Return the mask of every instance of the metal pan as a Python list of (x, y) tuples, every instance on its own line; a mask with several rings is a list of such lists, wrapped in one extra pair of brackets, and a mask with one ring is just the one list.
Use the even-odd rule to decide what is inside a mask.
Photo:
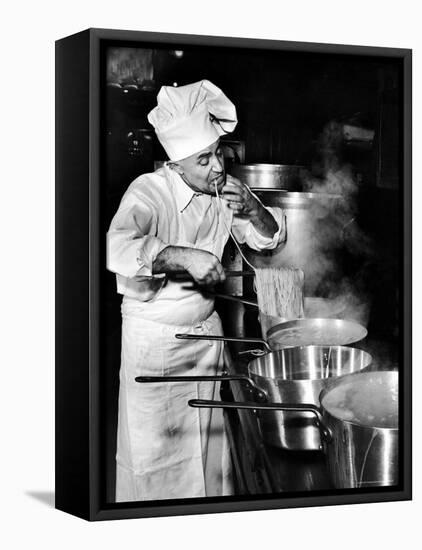
[(366, 337), (368, 330), (357, 322), (328, 318), (305, 318), (303, 319), (290, 320), (275, 326), (267, 331), (267, 341), (272, 349), (280, 349), (288, 347), (293, 347), (313, 345), (331, 346), (340, 345), (348, 345), (359, 341)]
[[(323, 319), (331, 318), (342, 319), (361, 322), (353, 317), (344, 316), (342, 310), (345, 307), (333, 300), (319, 297), (304, 297), (304, 318), (325, 318)], [(263, 338), (267, 338), (268, 331), (275, 326), (290, 320), (283, 318), (266, 314), (260, 311), (259, 314), (259, 321)]]
[[(304, 304), (305, 318), (288, 320), (278, 317), (267, 315), (260, 311), (259, 316), (263, 337), (273, 350), (281, 349), (287, 347), (294, 347), (312, 345), (332, 346), (337, 345), (348, 345), (359, 341), (366, 337), (367, 329), (356, 321), (340, 319), (334, 317), (307, 317), (307, 314), (313, 312), (325, 302), (321, 299), (305, 297)], [(258, 308), (258, 304), (239, 297), (209, 292), (209, 294), (227, 300), (238, 302)]]
[(351, 344), (361, 340), (366, 337), (367, 332), (366, 328), (355, 322), (336, 319), (300, 319), (288, 321), (279, 324), (273, 327), (268, 331), (266, 340), (257, 338), (244, 338), (210, 335), (198, 337), (197, 335), (181, 334), (177, 334), (175, 338), (186, 339), (207, 339), (224, 341), (250, 342), (263, 344), (268, 351), (277, 351), (285, 348), (316, 345), (321, 346), (341, 346)]
[[(172, 377), (149, 377), (141, 376), (136, 378), (136, 382), (179, 382), (228, 380), (245, 382), (251, 398), (255, 404), (277, 402), (300, 403), (312, 403), (319, 406), (318, 397), (329, 381), (337, 377), (356, 372), (370, 367), (372, 358), (369, 354), (356, 348), (339, 346), (331, 347), (308, 346), (299, 348), (291, 348), (268, 353), (249, 362), (248, 375), (237, 375), (205, 377), (192, 376)], [(314, 417), (310, 412), (283, 412), (276, 410), (262, 413), (258, 417), (263, 439), (269, 444), (288, 450), (319, 450), (321, 446), (320, 433)]]

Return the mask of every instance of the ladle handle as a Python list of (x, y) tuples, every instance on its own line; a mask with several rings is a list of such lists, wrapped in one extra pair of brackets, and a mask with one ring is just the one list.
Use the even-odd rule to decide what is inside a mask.
[(194, 399), (188, 401), (188, 405), (192, 407), (207, 408), (243, 409), (269, 411), (273, 410), (284, 411), (311, 412), (316, 416), (319, 429), (324, 440), (328, 442), (332, 439), (329, 429), (324, 424), (320, 410), (313, 404), (301, 404), (279, 403), (266, 403), (244, 402), (232, 402)]
[[(225, 270), (225, 273), (226, 277), (238, 277), (251, 276), (255, 276), (255, 271), (247, 270)], [(192, 277), (189, 272), (185, 271), (176, 271), (171, 274), (173, 278), (178, 279), (192, 279)]]
[(205, 340), (226, 341), (230, 341), (244, 343), (242, 342), (257, 343), (262, 344), (266, 348), (268, 352), (271, 352), (272, 350), (269, 345), (265, 340), (259, 338), (245, 337), (233, 337), (227, 336), (207, 335), (185, 334), (176, 334), (175, 337), (179, 339), (195, 340)]
[(257, 302), (246, 300), (242, 298), (235, 296), (218, 293), (206, 290), (205, 293), (213, 297), (224, 299), (226, 300), (235, 302), (240, 303), (258, 308), (259, 307)]

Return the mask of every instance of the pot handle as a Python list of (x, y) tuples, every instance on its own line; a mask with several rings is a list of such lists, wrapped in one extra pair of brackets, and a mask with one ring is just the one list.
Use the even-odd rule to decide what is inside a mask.
[(217, 376), (219, 375), (211, 376), (193, 376), (139, 376), (135, 378), (135, 381), (139, 383), (151, 383), (174, 382), (195, 382), (212, 381), (216, 382), (221, 381), (244, 381), (251, 387), (258, 402), (266, 402), (267, 397), (264, 391), (260, 389), (250, 377), (246, 375), (229, 375)]
[(322, 437), (326, 442), (330, 442), (332, 438), (330, 430), (325, 425), (319, 408), (313, 404), (302, 404), (280, 403), (266, 403), (244, 402), (232, 402), (194, 399), (188, 401), (188, 405), (192, 407), (238, 409), (258, 410), (269, 411), (274, 410), (283, 411), (311, 412), (316, 416), (319, 429)]
[(244, 342), (258, 343), (264, 346), (268, 352), (271, 352), (272, 350), (268, 343), (263, 339), (259, 338), (245, 337), (235, 337), (225, 336), (207, 335), (185, 334), (176, 334), (175, 337), (179, 339), (200, 340), (230, 341), (243, 343)]

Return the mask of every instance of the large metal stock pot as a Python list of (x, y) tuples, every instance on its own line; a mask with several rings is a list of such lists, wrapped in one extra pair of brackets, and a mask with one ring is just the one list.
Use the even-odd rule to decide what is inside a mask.
[(336, 488), (358, 488), (396, 485), (398, 481), (398, 451), (399, 447), (398, 428), (398, 374), (395, 370), (357, 373), (331, 380), (321, 393), (319, 408), (313, 404), (286, 403), (276, 403), (258, 404), (247, 402), (239, 403), (193, 400), (189, 401), (189, 406), (200, 407), (214, 407), (246, 409), (258, 409), (266, 413), (276, 412), (282, 410), (286, 412), (307, 411), (314, 415), (321, 433), (321, 437), (331, 480)]
[[(361, 373), (333, 381), (324, 389), (320, 397), (322, 414), (321, 427), (329, 433), (324, 444), (330, 476), (336, 488), (353, 488), (396, 485), (398, 480), (398, 371), (381, 371), (369, 373)], [(342, 401), (349, 391), (356, 399), (350, 398), (350, 408)], [(366, 402), (366, 414), (360, 403), (364, 398)], [(344, 403), (346, 410), (340, 406)]]
[[(250, 391), (251, 400), (257, 405), (270, 402), (305, 403), (319, 404), (318, 397), (329, 379), (358, 371), (370, 365), (372, 360), (369, 354), (359, 349), (340, 346), (305, 346), (294, 348), (288, 348), (268, 353), (249, 362), (248, 367), (249, 376), (243, 375), (236, 375), (217, 377), (138, 377), (136, 381), (141, 382), (225, 380), (244, 381)], [(291, 411), (271, 410), (257, 413), (263, 439), (271, 445), (289, 450), (321, 450), (321, 441), (318, 423), (312, 411)], [(220, 403), (215, 401), (216, 407)]]

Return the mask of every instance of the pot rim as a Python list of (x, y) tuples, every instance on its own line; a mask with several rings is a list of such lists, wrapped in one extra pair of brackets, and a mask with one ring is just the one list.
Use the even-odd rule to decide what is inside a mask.
[(396, 373), (398, 379), (398, 371), (393, 369), (389, 370), (380, 370), (368, 372), (362, 372), (362, 370), (352, 373), (340, 376), (335, 379), (335, 377), (331, 379), (331, 384), (327, 387), (323, 388), (319, 396), (320, 409), (323, 416), (327, 416), (331, 418), (335, 421), (340, 422), (361, 428), (363, 429), (378, 430), (382, 432), (399, 432), (399, 425), (396, 427), (385, 427), (365, 425), (358, 422), (340, 418), (329, 412), (322, 404), (323, 399), (330, 391), (346, 382), (353, 376), (352, 380), (359, 375), (369, 376), (378, 373)]
[[(362, 372), (362, 370), (370, 366), (373, 360), (372, 355), (366, 351), (359, 348), (351, 347), (343, 345), (330, 346), (320, 345), (307, 345), (303, 346), (292, 346), (283, 348), (278, 350), (274, 350), (266, 354), (256, 358), (248, 362), (248, 370), (249, 376), (251, 376), (266, 380), (269, 379), (282, 382), (299, 383), (316, 382), (325, 380), (329, 380), (333, 381), (344, 376), (354, 375)], [(280, 377), (265, 376), (251, 371), (251, 364), (262, 361), (269, 355), (282, 353), (286, 350), (298, 349), (303, 350), (310, 349), (315, 350), (319, 350), (322, 348), (341, 350), (350, 350), (350, 353), (355, 352), (367, 359), (368, 362), (358, 370), (351, 373), (347, 373), (335, 376), (330, 376), (323, 378), (287, 379)]]
[(246, 164), (238, 164), (233, 166), (236, 170), (255, 171), (263, 170), (264, 171), (277, 171), (281, 170), (282, 171), (288, 169), (304, 169), (308, 168), (304, 165), (290, 164), (265, 163), (264, 163), (250, 163)]

